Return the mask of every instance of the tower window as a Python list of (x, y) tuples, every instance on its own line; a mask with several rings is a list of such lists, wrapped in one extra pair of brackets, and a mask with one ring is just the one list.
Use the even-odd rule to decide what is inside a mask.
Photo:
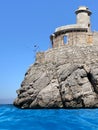
[(64, 36), (64, 44), (68, 43), (67, 42), (67, 36)]
[(90, 27), (90, 24), (88, 24), (88, 27)]

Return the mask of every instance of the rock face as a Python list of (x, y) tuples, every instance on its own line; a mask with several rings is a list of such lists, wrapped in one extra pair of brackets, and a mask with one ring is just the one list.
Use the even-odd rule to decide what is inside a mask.
[[(91, 12), (87, 7), (83, 6), (81, 6), (75, 12), (77, 16), (77, 23), (73, 25), (63, 26), (56, 28), (55, 32), (50, 36), (53, 48), (48, 50), (44, 52), (37, 53), (36, 57), (36, 61), (29, 69), (26, 73), (20, 89), (16, 91), (18, 95), (14, 102), (14, 105), (21, 108), (76, 108), (93, 108), (98, 107), (98, 32), (92, 32), (90, 26), (90, 18)], [(64, 36), (68, 40), (64, 41)]]
[(36, 62), (30, 67), (26, 73), (23, 81), (20, 88), (17, 92), (18, 95), (14, 102), (14, 105), (20, 108), (29, 108), (33, 109), (38, 108), (93, 108), (98, 107), (98, 46), (97, 44), (93, 45), (89, 45), (87, 44), (80, 46), (79, 44), (77, 45), (67, 45), (57, 48), (53, 48), (47, 51), (37, 57)]

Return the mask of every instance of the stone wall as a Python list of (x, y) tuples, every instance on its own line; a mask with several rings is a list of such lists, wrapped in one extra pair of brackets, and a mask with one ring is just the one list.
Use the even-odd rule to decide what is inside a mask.
[[(85, 61), (85, 58), (89, 60), (93, 60), (93, 56), (97, 58), (98, 54), (96, 53), (95, 53), (97, 49), (98, 39), (98, 32), (87, 33), (83, 32), (84, 33), (78, 32), (79, 33), (75, 32), (77, 33), (71, 33), (67, 34), (68, 38), (68, 40), (66, 44), (65, 45), (63, 41), (62, 43), (62, 40), (64, 36), (63, 33), (60, 39), (59, 37), (58, 40), (55, 42), (59, 42), (59, 44), (61, 39), (62, 45), (61, 47), (58, 43), (59, 46), (52, 48), (44, 52), (41, 52), (37, 53), (36, 58), (36, 62), (44, 63), (51, 62), (58, 63), (56, 62), (61, 62), (61, 60), (62, 59), (63, 59), (62, 61), (65, 62), (70, 62), (67, 60), (72, 59), (72, 62), (76, 60), (77, 60), (76, 57), (78, 58), (78, 55), (79, 57), (78, 62), (79, 61)], [(81, 52), (80, 50), (78, 54), (78, 49), (79, 51), (81, 47)], [(82, 58), (80, 60), (80, 56), (79, 55), (81, 55)]]
[[(85, 44), (90, 44), (94, 43), (93, 40), (94, 38), (95, 42), (98, 41), (97, 36), (98, 34), (93, 32), (77, 32), (73, 31), (75, 32), (68, 32), (64, 34), (63, 33), (57, 36), (54, 36), (52, 40), (53, 44), (52, 42), (52, 47), (54, 48), (59, 47), (65, 45), (63, 44), (70, 44), (71, 45), (76, 44), (80, 43), (79, 44), (87, 43)], [(66, 43), (64, 41), (64, 37), (67, 37), (67, 39)]]
[(53, 42), (52, 46), (53, 48), (63, 46), (64, 44), (64, 38), (63, 40), (64, 35), (59, 35), (61, 36), (53, 37), (53, 41), (51, 42)]
[(38, 52), (36, 55), (36, 62), (43, 63), (45, 62), (45, 53), (43, 52)]
[[(97, 46), (91, 46), (93, 45), (87, 46), (69, 46), (67, 45), (61, 48), (57, 48), (52, 50), (52, 49), (46, 52), (45, 53), (45, 62), (51, 62), (49, 61), (56, 63), (63, 62), (67, 63), (68, 62), (72, 62), (72, 63), (76, 61), (77, 63), (77, 61), (80, 62), (86, 62), (86, 60), (88, 61), (92, 61), (93, 63), (93, 58), (97, 60), (98, 60), (98, 53), (96, 53), (98, 49), (97, 50)], [(78, 51), (79, 49), (79, 53)]]
[(98, 46), (98, 32), (93, 32), (93, 44), (96, 45), (97, 44)]
[(72, 32), (67, 34), (68, 36), (68, 44), (74, 45), (73, 44), (75, 45), (76, 44), (81, 44), (86, 43), (87, 36), (87, 32)]
[(68, 44), (62, 47), (54, 48), (50, 49), (43, 53), (44, 54), (39, 53), (39, 57), (37, 53), (37, 56), (36, 61), (42, 63), (47, 63), (51, 62), (55, 64), (55, 63), (58, 64), (70, 62), (71, 63), (79, 62), (83, 63), (87, 61), (87, 62), (91, 61), (89, 62), (93, 62), (93, 60), (94, 58), (94, 61), (98, 61), (98, 49), (96, 45), (90, 44), (91, 45), (87, 44), (81, 44), (81, 47), (79, 43), (79, 46), (69, 45)]

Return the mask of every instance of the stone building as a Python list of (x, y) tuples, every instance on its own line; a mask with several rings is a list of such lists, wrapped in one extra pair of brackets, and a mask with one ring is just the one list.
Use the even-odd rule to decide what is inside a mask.
[[(55, 31), (50, 37), (52, 45), (52, 48), (47, 50), (48, 51), (42, 52), (37, 53), (36, 57), (36, 61), (42, 63), (51, 62), (57, 62), (59, 58), (60, 59), (65, 59), (66, 55), (68, 56), (68, 51), (67, 52), (67, 54), (66, 53), (66, 49), (67, 50), (71, 51), (70, 50), (69, 47), (74, 48), (70, 54), (69, 52), (69, 56), (71, 54), (74, 52), (77, 56), (78, 55), (76, 50), (76, 52), (73, 51), (77, 48), (75, 47), (82, 47), (86, 46), (87, 47), (96, 46), (98, 42), (98, 32), (93, 32), (91, 29), (91, 24), (90, 17), (92, 13), (88, 8), (84, 6), (80, 6), (75, 12), (76, 16), (76, 24), (68, 25), (59, 27), (55, 29)], [(83, 53), (85, 53), (88, 51), (86, 50), (87, 51)], [(68, 61), (68, 58), (67, 59)]]
[(77, 23), (75, 24), (64, 26), (59, 27), (55, 29), (55, 31), (50, 37), (52, 43), (52, 47), (55, 48), (55, 47), (59, 47), (65, 44), (79, 44), (83, 43), (81, 44), (85, 43), (92, 44), (94, 39), (94, 36), (97, 34), (91, 31), (91, 24), (90, 17), (92, 13), (88, 8), (84, 6), (81, 6), (75, 11), (76, 15), (76, 19)]

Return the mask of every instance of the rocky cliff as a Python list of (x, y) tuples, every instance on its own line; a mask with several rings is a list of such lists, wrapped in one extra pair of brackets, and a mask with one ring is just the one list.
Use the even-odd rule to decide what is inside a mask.
[(31, 109), (38, 108), (93, 108), (98, 107), (98, 44), (92, 45), (85, 44), (81, 45), (77, 44), (78, 45), (66, 45), (61, 47), (55, 48), (53, 48), (43, 53), (39, 53), (39, 57), (37, 53), (37, 58), (35, 63), (30, 67), (26, 73), (23, 81), (19, 90), (17, 90), (17, 95), (18, 95), (14, 102), (14, 105), (20, 108), (33, 108)]

